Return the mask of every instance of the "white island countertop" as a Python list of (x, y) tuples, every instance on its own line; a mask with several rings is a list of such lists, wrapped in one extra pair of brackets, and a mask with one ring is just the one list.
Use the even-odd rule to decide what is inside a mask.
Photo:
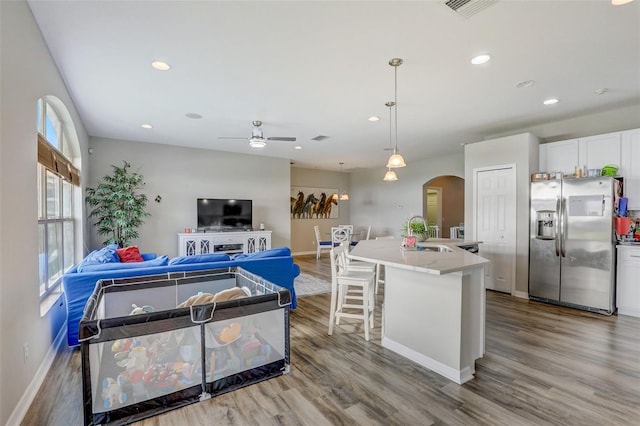
[(454, 239), (434, 239), (418, 243), (418, 249), (406, 250), (401, 247), (401, 239), (362, 240), (352, 249), (348, 256), (352, 259), (392, 266), (403, 269), (440, 275), (473, 269), (490, 262), (488, 260), (458, 247), (467, 245), (481, 243), (477, 241)]

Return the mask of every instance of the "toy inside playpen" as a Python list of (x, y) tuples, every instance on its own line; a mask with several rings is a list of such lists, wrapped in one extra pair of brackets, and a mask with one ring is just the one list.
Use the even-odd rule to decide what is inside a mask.
[(99, 281), (86, 306), (79, 332), (81, 347), (83, 375), (83, 399), (85, 424), (126, 424), (289, 372), (289, 315), (290, 295), (288, 291), (240, 268), (226, 269)]

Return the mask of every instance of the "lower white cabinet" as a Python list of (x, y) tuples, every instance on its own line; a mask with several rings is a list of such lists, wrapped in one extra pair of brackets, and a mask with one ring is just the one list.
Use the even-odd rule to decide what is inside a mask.
[(242, 253), (252, 253), (267, 250), (271, 248), (271, 231), (241, 231), (237, 232), (217, 232), (195, 233), (178, 233), (178, 256), (186, 256), (215, 253), (225, 253), (229, 254)]
[(640, 280), (637, 278), (640, 277), (640, 246), (629, 246), (619, 245), (617, 248), (617, 279), (616, 283), (617, 287), (616, 296), (618, 314), (640, 317)]

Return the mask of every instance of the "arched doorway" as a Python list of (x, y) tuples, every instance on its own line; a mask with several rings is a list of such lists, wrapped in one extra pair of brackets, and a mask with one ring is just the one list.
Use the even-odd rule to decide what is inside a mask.
[(429, 225), (435, 225), (440, 228), (440, 238), (450, 238), (450, 227), (457, 226), (464, 222), (464, 179), (456, 176), (440, 176), (432, 179), (423, 185), (423, 217), (426, 218)]

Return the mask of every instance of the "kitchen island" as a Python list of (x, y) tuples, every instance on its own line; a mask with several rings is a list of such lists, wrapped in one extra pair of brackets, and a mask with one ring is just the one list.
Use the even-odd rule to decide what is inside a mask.
[(483, 268), (490, 261), (457, 247), (477, 243), (472, 241), (437, 239), (418, 244), (418, 249), (408, 250), (401, 248), (399, 239), (361, 240), (348, 255), (353, 259), (385, 265), (385, 276), (382, 330), (382, 346), (402, 355), (423, 366), (442, 375), (459, 384), (472, 379), (475, 372), (475, 360), (483, 356), (485, 336), (485, 293)]

